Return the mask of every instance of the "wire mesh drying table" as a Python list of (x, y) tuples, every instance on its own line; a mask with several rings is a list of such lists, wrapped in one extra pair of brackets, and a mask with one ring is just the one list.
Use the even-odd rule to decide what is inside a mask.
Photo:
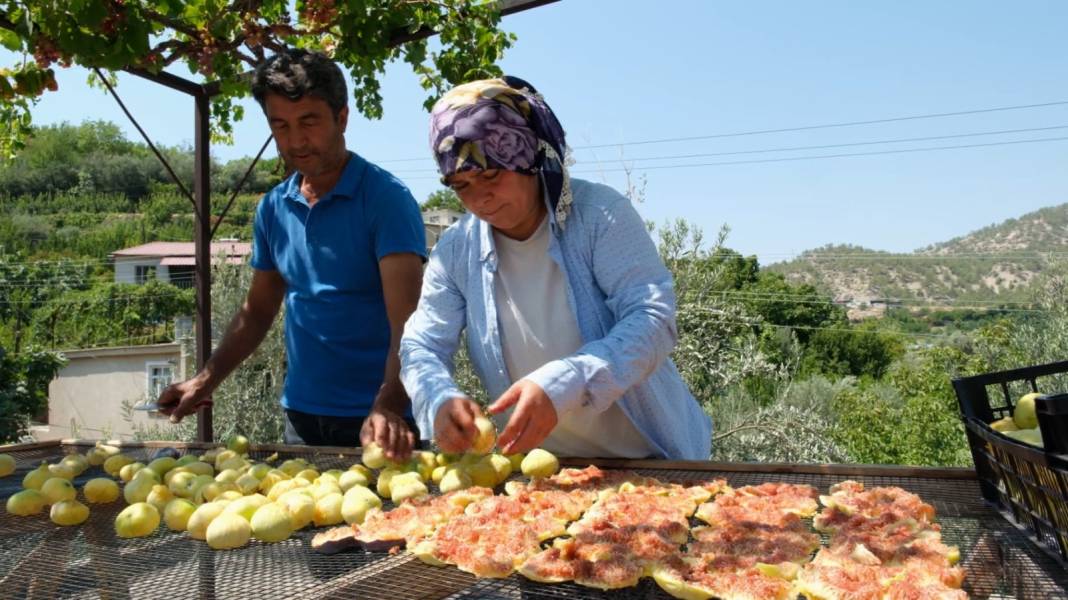
[[(432, 567), (405, 553), (350, 551), (330, 556), (314, 553), (309, 545), (316, 530), (304, 529), (283, 543), (267, 544), (254, 540), (239, 550), (217, 551), (183, 533), (172, 533), (163, 525), (148, 538), (118, 539), (113, 530), (114, 517), (126, 505), (121, 499), (111, 504), (92, 505), (89, 521), (77, 527), (57, 527), (45, 516), (15, 517), (5, 512), (0, 516), (0, 598), (39, 598), (124, 599), (128, 598), (267, 599), (284, 598), (421, 599), (671, 598), (647, 577), (636, 587), (606, 593), (572, 584), (541, 585), (515, 574), (506, 580), (478, 579), (457, 569)], [(916, 493), (936, 508), (945, 541), (960, 547), (966, 577), (964, 588), (973, 598), (1068, 599), (1068, 572), (982, 501), (973, 471), (962, 469), (928, 469), (837, 465), (774, 465), (673, 461), (564, 461), (566, 465), (584, 467), (592, 462), (604, 468), (626, 468), (663, 479), (678, 481), (725, 478), (733, 487), (775, 481), (815, 485), (824, 494), (832, 483), (854, 478), (868, 486), (895, 485)], [(92, 443), (68, 441), (0, 447), (17, 459), (17, 472), (0, 480), (0, 501), (19, 490), (23, 475), (44, 460), (54, 463), (71, 451), (85, 452)], [(323, 469), (346, 468), (360, 458), (358, 449), (253, 445), (249, 456), (260, 460), (277, 451), (280, 459), (303, 457)], [(182, 452), (203, 452), (210, 445), (149, 442), (121, 445), (123, 453), (144, 463), (160, 447), (176, 447)], [(87, 479), (103, 475), (101, 467), (92, 467), (74, 481), (78, 489)]]

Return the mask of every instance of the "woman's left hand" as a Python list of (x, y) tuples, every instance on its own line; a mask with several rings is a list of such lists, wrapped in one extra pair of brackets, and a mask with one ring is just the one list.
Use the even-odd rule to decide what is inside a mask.
[(549, 397), (539, 385), (527, 379), (521, 379), (514, 384), (492, 404), (487, 409), (492, 414), (498, 414), (515, 405), (514, 411), (503, 431), (499, 434), (497, 444), (502, 453), (526, 452), (539, 446), (544, 439), (551, 433), (558, 421), (556, 410)]

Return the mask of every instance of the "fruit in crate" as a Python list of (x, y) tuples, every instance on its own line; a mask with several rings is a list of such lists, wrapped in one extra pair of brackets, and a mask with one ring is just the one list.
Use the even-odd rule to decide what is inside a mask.
[(1005, 435), (1017, 440), (1036, 447), (1044, 448), (1042, 436), (1040, 430), (1036, 428), (1029, 429), (1022, 429), (1004, 432)]
[(1042, 394), (1035, 392), (1023, 395), (1018, 401), (1014, 410), (1013, 419), (1018, 429), (1032, 429), (1038, 427), (1038, 423), (1034, 400)]
[(1007, 416), (990, 423), (990, 427), (996, 431), (1002, 432), (1013, 431), (1020, 429), (1016, 426), (1014, 418), (1010, 416)]

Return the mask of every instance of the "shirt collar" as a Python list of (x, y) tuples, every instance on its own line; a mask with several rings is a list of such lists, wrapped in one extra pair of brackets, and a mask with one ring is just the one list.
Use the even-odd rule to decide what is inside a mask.
[[(364, 170), (361, 166), (362, 160), (359, 160), (356, 154), (350, 151), (347, 154), (346, 164), (338, 181), (332, 189), (319, 200), (320, 203), (336, 198), (351, 198), (353, 193), (357, 188)], [(306, 204), (306, 200), (301, 193), (300, 188), (302, 181), (302, 175), (299, 171), (293, 173), (287, 181), (285, 192), (286, 199)]]

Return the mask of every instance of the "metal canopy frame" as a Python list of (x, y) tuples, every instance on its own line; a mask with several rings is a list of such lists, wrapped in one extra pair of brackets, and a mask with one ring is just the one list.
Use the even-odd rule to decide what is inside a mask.
[[(201, 84), (164, 71), (153, 73), (141, 69), (125, 68), (126, 72), (191, 96), (194, 101), (194, 183), (191, 198), (194, 208), (195, 228), (194, 232), (195, 264), (194, 274), (196, 314), (195, 324), (196, 368), (201, 369), (212, 354), (211, 317), (210, 244), (216, 229), (226, 215), (236, 196), (270, 141), (269, 137), (239, 184), (215, 227), (211, 223), (210, 172), (210, 99), (220, 92), (220, 84), (216, 81)], [(553, 3), (559, 0), (498, 0), (502, 17)], [(197, 441), (210, 442), (214, 440), (211, 404), (197, 410)], [(425, 27), (413, 33), (403, 28), (391, 32), (389, 39), (390, 47), (435, 35), (434, 30)], [(181, 190), (190, 195), (123, 104), (103, 75), (97, 70), (98, 75), (167, 169)]]

